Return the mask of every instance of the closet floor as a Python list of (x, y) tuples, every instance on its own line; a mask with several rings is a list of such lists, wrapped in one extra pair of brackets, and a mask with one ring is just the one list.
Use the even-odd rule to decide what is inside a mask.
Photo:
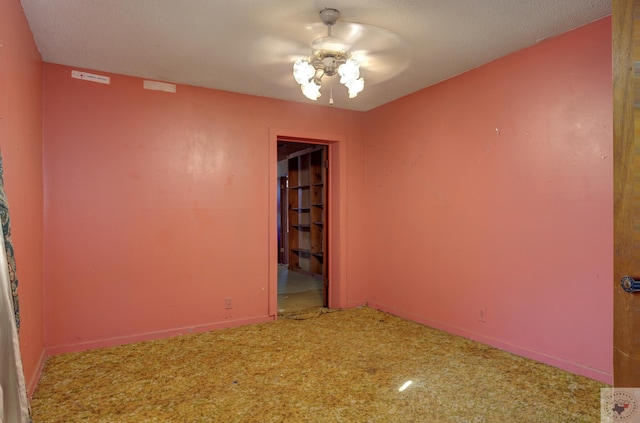
[(294, 271), (289, 271), (287, 265), (278, 264), (278, 313), (280, 314), (323, 306), (323, 281), (317, 278)]

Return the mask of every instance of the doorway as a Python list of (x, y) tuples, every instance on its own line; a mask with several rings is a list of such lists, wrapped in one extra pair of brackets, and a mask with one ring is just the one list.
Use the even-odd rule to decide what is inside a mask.
[(277, 139), (278, 172), (277, 177), (277, 236), (278, 247), (277, 306), (279, 315), (289, 314), (312, 308), (327, 307), (329, 286), (327, 245), (328, 221), (326, 217), (328, 182), (328, 148), (326, 144), (295, 140)]
[(344, 134), (272, 127), (268, 129), (268, 176), (265, 180), (268, 192), (268, 272), (267, 285), (263, 290), (267, 291), (268, 302), (267, 307), (268, 317), (277, 318), (278, 249), (277, 236), (277, 183), (277, 146), (279, 140), (326, 145), (329, 167), (326, 173), (331, 184), (327, 188), (327, 203), (325, 210), (327, 221), (331, 225), (325, 228), (327, 245), (326, 270), (327, 278), (330, 282), (327, 294), (327, 306), (332, 309), (348, 307), (347, 288), (347, 210), (349, 202), (347, 196), (347, 138)]

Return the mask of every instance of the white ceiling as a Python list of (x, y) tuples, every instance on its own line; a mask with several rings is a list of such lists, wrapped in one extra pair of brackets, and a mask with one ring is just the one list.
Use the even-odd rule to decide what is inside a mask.
[[(342, 86), (336, 86), (334, 107), (366, 111), (546, 39), (611, 14), (611, 0), (245, 0), (21, 0), (43, 61), (47, 62), (150, 79), (308, 103), (317, 103), (304, 98), (291, 74), (291, 66), (295, 57), (306, 52), (319, 30), (324, 31), (317, 12), (326, 7), (340, 9), (342, 19), (334, 28), (348, 21), (383, 28), (400, 36), (402, 53), (387, 52), (388, 62), (399, 62), (395, 59), (404, 55), (411, 60), (408, 67), (394, 67), (397, 63), (375, 62), (376, 69), (397, 74), (391, 78), (378, 76), (373, 67), (361, 70), (366, 82), (364, 91), (355, 99), (347, 99)], [(328, 106), (328, 92), (316, 102)]]

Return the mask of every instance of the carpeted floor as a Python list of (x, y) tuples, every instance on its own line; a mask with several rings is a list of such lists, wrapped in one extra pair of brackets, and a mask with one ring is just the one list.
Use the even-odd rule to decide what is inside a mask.
[[(421, 325), (366, 307), (341, 311), (318, 309), (272, 322), (128, 345), (50, 357), (31, 403), (34, 422), (402, 422), (573, 422), (598, 422), (600, 415), (600, 389), (607, 385)], [(409, 380), (414, 382), (403, 391), (398, 389)]]

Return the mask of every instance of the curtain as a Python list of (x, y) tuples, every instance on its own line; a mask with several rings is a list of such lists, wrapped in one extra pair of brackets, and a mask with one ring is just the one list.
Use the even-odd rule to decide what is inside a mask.
[(2, 160), (0, 156), (0, 219), (3, 235), (0, 239), (0, 423), (26, 423), (30, 421), (28, 404), (18, 336), (20, 322), (17, 287), (18, 283), (15, 268), (15, 261), (11, 239), (8, 207), (4, 187)]
[[(4, 188), (3, 165), (2, 158), (0, 155), (0, 222), (2, 227), (2, 231), (4, 239), (4, 247), (8, 269), (14, 318), (15, 318), (16, 329), (19, 333), (20, 325), (18, 291), (18, 281), (16, 273), (16, 267), (13, 246), (11, 238), (10, 223), (8, 204)], [(4, 263), (5, 259), (1, 262)]]

